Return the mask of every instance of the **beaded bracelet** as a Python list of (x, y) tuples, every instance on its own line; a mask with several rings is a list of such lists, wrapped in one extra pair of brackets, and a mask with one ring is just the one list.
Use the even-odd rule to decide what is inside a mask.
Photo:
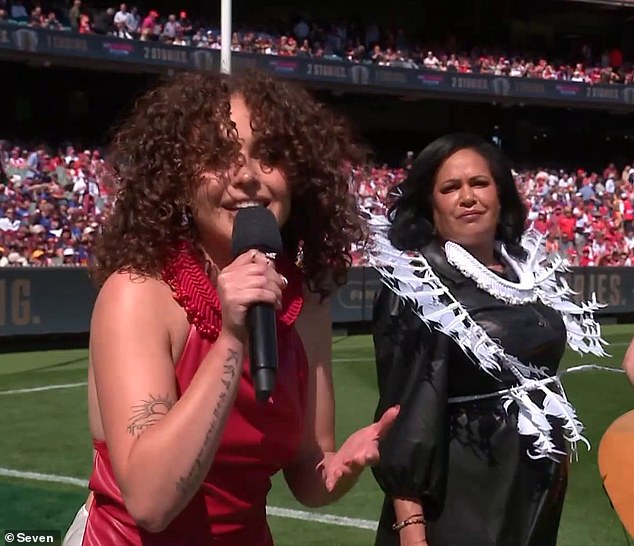
[(403, 520), (392, 525), (392, 530), (398, 532), (403, 528), (410, 525), (417, 524), (426, 524), (426, 520), (424, 518), (423, 514), (415, 514)]

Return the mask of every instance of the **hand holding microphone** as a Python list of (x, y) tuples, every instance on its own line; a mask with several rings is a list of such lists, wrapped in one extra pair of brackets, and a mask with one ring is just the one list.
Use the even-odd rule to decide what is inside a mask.
[(239, 210), (234, 221), (232, 248), (235, 259), (230, 265), (223, 269), (218, 278), (218, 292), (222, 303), (223, 327), (240, 339), (249, 338), (249, 353), (252, 375), (258, 400), (267, 400), (274, 389), (278, 355), (275, 310), (281, 307), (282, 291), (287, 281), (275, 271), (268, 256), (280, 253), (282, 249), (282, 243), (276, 219), (270, 211), (263, 207), (250, 207)]
[(223, 330), (246, 343), (248, 333), (246, 317), (249, 308), (254, 302), (263, 301), (269, 303), (278, 309), (281, 304), (283, 282), (272, 266), (268, 264), (268, 260), (265, 254), (254, 250), (241, 255), (220, 272), (217, 281), (217, 289), (221, 303), (223, 320), (222, 321)]

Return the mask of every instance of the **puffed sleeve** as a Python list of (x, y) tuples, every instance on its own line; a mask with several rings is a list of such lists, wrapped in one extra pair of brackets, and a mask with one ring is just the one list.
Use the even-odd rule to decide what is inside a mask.
[(379, 445), (380, 461), (372, 470), (379, 485), (386, 495), (386, 508), (391, 507), (393, 496), (421, 500), (428, 520), (442, 509), (446, 485), (448, 456), (447, 368), (450, 338), (427, 327), (400, 298), (387, 288), (382, 288), (375, 305), (373, 334), (376, 358), (379, 400), (374, 419), (379, 418), (387, 408), (399, 403), (400, 412), (395, 423)]

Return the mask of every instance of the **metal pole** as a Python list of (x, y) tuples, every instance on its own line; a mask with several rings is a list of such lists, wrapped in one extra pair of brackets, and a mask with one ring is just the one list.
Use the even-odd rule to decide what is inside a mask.
[(232, 0), (221, 0), (221, 73), (231, 74), (231, 51), (232, 21), (231, 9), (232, 7)]

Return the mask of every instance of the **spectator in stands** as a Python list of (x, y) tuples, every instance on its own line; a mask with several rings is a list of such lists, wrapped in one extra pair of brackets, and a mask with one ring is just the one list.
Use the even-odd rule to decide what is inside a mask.
[[(116, 205), (98, 240), (94, 276), (101, 287), (92, 317), (89, 380), (91, 429), (95, 454), (89, 511), (81, 509), (64, 543), (80, 545), (83, 532), (91, 545), (210, 544), (266, 546), (273, 544), (266, 521), (266, 500), (271, 475), (281, 469), (295, 497), (313, 507), (336, 500), (352, 486), (365, 466), (377, 463), (377, 444), (399, 411), (391, 407), (380, 421), (356, 432), (335, 452), (330, 352), (331, 320), (328, 295), (345, 279), (352, 242), (361, 238), (362, 225), (348, 187), (347, 163), (357, 164), (363, 156), (345, 125), (312, 99), (306, 91), (263, 75), (221, 76), (208, 73), (180, 74), (145, 95), (117, 135), (111, 162), (117, 195)], [(280, 371), (277, 387), (268, 401), (257, 402), (245, 364), (246, 308), (260, 300), (276, 306)], [(285, 255), (277, 260), (253, 249), (233, 259), (231, 247), (233, 220), (240, 207), (266, 205), (281, 226)]]
[(11, 8), (10, 13), (11, 19), (18, 21), (26, 21), (28, 18), (28, 14), (22, 0), (14, 0), (11, 4)]
[(31, 12), (31, 14), (29, 22), (29, 26), (36, 28), (42, 27), (44, 19), (42, 12), (42, 8), (39, 6), (35, 6)]
[(567, 251), (570, 245), (574, 244), (575, 236), (576, 220), (572, 214), (572, 210), (570, 206), (564, 206), (563, 216), (559, 217), (558, 222), (558, 231), (564, 242), (562, 245), (563, 250)]
[(192, 23), (189, 19), (186, 11), (180, 11), (179, 18), (177, 22), (179, 30), (186, 39), (191, 39), (193, 32), (193, 27)]
[(161, 37), (164, 42), (171, 43), (175, 40), (180, 33), (180, 26), (174, 14), (170, 14), (167, 21), (163, 27), (163, 31)]
[(127, 25), (128, 31), (134, 38), (138, 38), (140, 30), (141, 20), (137, 6), (133, 6), (130, 11), (127, 20)]
[(595, 191), (591, 179), (586, 177), (587, 178), (583, 178), (582, 185), (579, 192), (585, 204), (595, 197)]
[(51, 30), (61, 30), (62, 26), (61, 22), (57, 18), (56, 13), (51, 11), (43, 21), (42, 27)]
[(533, 223), (533, 227), (542, 234), (548, 234), (548, 224), (546, 220), (546, 212), (539, 212), (536, 219)]
[(81, 14), (79, 21), (79, 34), (88, 34), (93, 32), (89, 15), (85, 14)]
[(74, 0), (72, 6), (69, 10), (68, 17), (70, 26), (73, 31), (79, 31), (80, 25), (80, 18), (82, 14), (81, 10), (82, 2), (81, 0)]
[(115, 12), (113, 8), (108, 8), (104, 11), (100, 11), (95, 17), (92, 27), (95, 33), (105, 35), (109, 34), (113, 34), (116, 30), (114, 19)]
[(132, 16), (130, 12), (129, 12), (125, 3), (122, 3), (119, 10), (114, 15), (113, 21), (114, 25), (114, 35), (119, 38), (126, 39), (132, 39), (132, 35), (130, 32), (130, 25)]
[(122, 29), (126, 31), (128, 30), (128, 25), (130, 14), (125, 3), (121, 3), (118, 11), (114, 15), (114, 24), (118, 29)]
[(158, 24), (158, 20), (159, 14), (155, 10), (151, 10), (148, 14), (143, 20), (141, 26), (141, 40), (152, 41), (157, 40), (158, 36), (160, 33), (160, 25)]

